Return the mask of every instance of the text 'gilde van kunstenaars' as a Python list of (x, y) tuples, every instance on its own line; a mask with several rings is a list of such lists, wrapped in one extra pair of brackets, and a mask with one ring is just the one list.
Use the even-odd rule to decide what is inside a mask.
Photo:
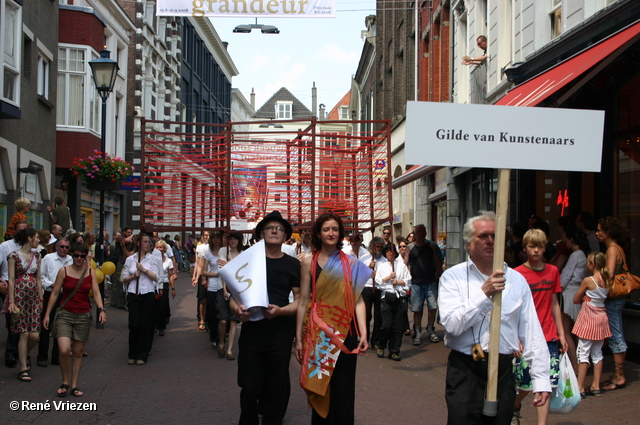
[[(571, 146), (575, 144), (575, 139), (571, 138), (553, 137), (528, 136), (516, 135), (509, 135), (509, 132), (500, 132), (497, 142), (510, 143), (539, 144), (560, 145), (567, 145)], [(440, 140), (456, 140), (490, 142), (495, 142), (497, 137), (493, 134), (472, 134), (464, 133), (460, 130), (450, 129), (452, 130), (438, 129), (435, 134), (436, 138)]]

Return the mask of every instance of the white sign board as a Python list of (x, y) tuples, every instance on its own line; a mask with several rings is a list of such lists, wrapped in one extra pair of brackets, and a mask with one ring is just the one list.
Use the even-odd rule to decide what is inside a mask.
[(419, 165), (569, 171), (599, 172), (601, 168), (601, 159), (604, 122), (604, 111), (568, 109), (423, 102), (410, 101), (407, 106), (407, 117), (405, 155), (409, 163)]
[(259, 17), (298, 18), (302, 17), (313, 18), (336, 18), (335, 0), (158, 0), (157, 15), (162, 16), (224, 17)]
[(246, 250), (219, 269), (219, 274), (224, 280), (230, 293), (239, 304), (245, 306), (251, 313), (250, 321), (261, 320), (264, 316), (264, 309), (268, 307), (269, 303), (266, 278), (266, 255), (264, 241), (261, 241)]

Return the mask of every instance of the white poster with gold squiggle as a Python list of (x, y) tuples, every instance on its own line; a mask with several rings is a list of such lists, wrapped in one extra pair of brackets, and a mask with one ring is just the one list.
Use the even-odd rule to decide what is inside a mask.
[(225, 282), (229, 291), (236, 301), (247, 308), (251, 314), (250, 321), (256, 321), (264, 318), (264, 309), (268, 307), (269, 301), (266, 283), (267, 283), (266, 266), (266, 255), (264, 241), (261, 241), (244, 251), (221, 268), (219, 270), (220, 275)]
[(158, 0), (157, 16), (227, 17), (267, 17), (290, 18), (336, 18), (335, 0)]

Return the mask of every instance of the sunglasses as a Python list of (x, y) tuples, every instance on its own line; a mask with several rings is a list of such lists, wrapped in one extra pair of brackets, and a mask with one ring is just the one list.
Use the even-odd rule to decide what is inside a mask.
[(67, 245), (58, 245), (58, 248), (64, 249), (68, 249), (71, 247)]
[(78, 254), (75, 253), (71, 255), (75, 258), (79, 258), (84, 259), (88, 256), (85, 254)]

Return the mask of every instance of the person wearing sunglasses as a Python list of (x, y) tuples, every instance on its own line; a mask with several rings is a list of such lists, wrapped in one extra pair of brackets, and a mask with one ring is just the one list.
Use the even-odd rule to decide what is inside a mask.
[[(42, 260), (41, 269), (41, 274), (44, 298), (44, 306), (48, 305), (58, 273), (64, 267), (68, 266), (73, 262), (72, 256), (68, 254), (70, 246), (70, 242), (66, 237), (58, 240), (55, 247), (56, 251), (46, 255)], [(48, 360), (49, 340), (50, 330), (42, 327), (38, 349), (37, 362), (38, 366), (43, 367), (47, 367)], [(53, 342), (51, 357), (51, 363), (55, 365), (59, 364), (59, 349), (56, 337)], [(53, 321), (55, 310), (58, 306), (60, 302), (57, 302), (53, 309), (49, 318), (50, 322)], [(45, 309), (42, 309), (41, 321), (45, 319)]]
[[(72, 264), (62, 268), (58, 272), (42, 323), (45, 329), (49, 329), (54, 325), (59, 349), (59, 362), (62, 375), (62, 383), (57, 391), (57, 397), (65, 397), (69, 391), (74, 397), (81, 397), (85, 394), (78, 387), (79, 376), (81, 368), (85, 345), (88, 340), (92, 321), (91, 306), (89, 301), (90, 291), (94, 292), (93, 297), (99, 312), (99, 322), (103, 325), (106, 321), (106, 313), (100, 292), (95, 271), (88, 266), (87, 259), (89, 248), (85, 243), (77, 243), (70, 246)], [(54, 323), (50, 323), (50, 316), (56, 305), (62, 288), (63, 292), (60, 303), (62, 308), (58, 308)], [(73, 358), (73, 362), (70, 366), (70, 353)]]
[(487, 57), (487, 39), (485, 35), (480, 35), (477, 39), (477, 46), (483, 51), (483, 55), (479, 57), (473, 58), (469, 56), (463, 56), (462, 65), (481, 65)]

